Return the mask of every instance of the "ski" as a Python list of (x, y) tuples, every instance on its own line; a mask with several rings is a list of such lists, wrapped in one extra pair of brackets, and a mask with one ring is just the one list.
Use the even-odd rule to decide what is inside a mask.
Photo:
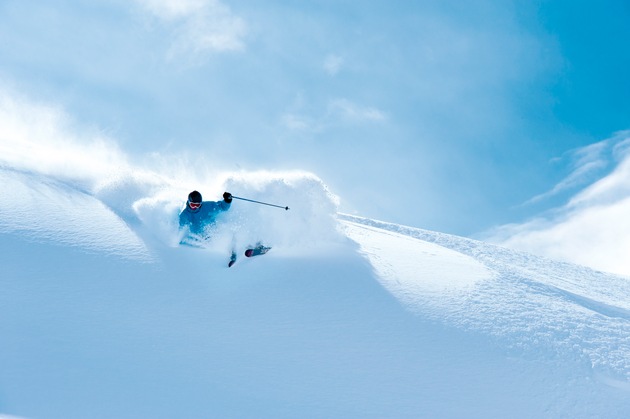
[[(271, 248), (266, 246), (261, 245), (257, 245), (256, 247), (245, 249), (244, 255), (249, 258), (250, 257), (266, 254)], [(228, 267), (232, 267), (235, 263), (237, 259), (237, 255), (235, 251), (232, 252), (230, 259), (228, 263)]]
[(246, 257), (251, 257), (265, 254), (272, 248), (261, 245), (255, 246), (257, 247), (247, 249), (244, 253)]
[(228, 262), (228, 267), (232, 267), (236, 261), (237, 256), (235, 251), (232, 251), (232, 252), (229, 263)]

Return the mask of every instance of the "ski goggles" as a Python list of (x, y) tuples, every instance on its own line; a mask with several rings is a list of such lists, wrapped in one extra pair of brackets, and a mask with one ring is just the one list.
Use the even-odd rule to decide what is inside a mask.
[(188, 203), (191, 209), (197, 209), (201, 207), (201, 203), (197, 203), (191, 202), (189, 201)]

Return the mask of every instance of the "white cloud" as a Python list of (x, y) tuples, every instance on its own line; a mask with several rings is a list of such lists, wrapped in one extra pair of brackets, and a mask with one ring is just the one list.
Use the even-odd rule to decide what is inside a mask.
[(136, 0), (149, 11), (155, 15), (163, 19), (168, 20), (188, 17), (193, 14), (201, 12), (205, 6), (207, 2), (206, 0)]
[(216, 0), (135, 0), (149, 13), (172, 27), (175, 37), (169, 55), (172, 57), (182, 53), (196, 53), (212, 51), (219, 52), (243, 50), (245, 46), (244, 38), (248, 27), (243, 19), (233, 14), (229, 7)]
[(307, 130), (312, 126), (312, 122), (305, 117), (299, 115), (291, 114), (286, 114), (282, 116), (282, 122), (284, 126), (291, 130)]
[(334, 99), (329, 102), (328, 109), (328, 114), (334, 116), (356, 121), (382, 121), (386, 119), (386, 117), (384, 113), (376, 108), (359, 105), (346, 99)]
[(329, 54), (326, 58), (324, 62), (324, 68), (329, 75), (333, 76), (338, 74), (344, 62), (343, 58), (339, 56), (334, 54)]
[(489, 240), (506, 246), (557, 259), (585, 265), (601, 270), (630, 276), (630, 152), (630, 131), (623, 131), (610, 139), (577, 151), (576, 155), (580, 158), (575, 171), (559, 185), (571, 184), (593, 165), (607, 165), (604, 156), (610, 151), (610, 157), (616, 165), (613, 171), (598, 180), (578, 193), (564, 206), (526, 223), (502, 226), (491, 233)]
[(570, 159), (571, 173), (549, 191), (536, 196), (528, 201), (526, 204), (535, 203), (554, 196), (565, 191), (586, 185), (599, 173), (603, 170), (609, 167), (611, 163), (610, 159), (611, 149), (614, 150), (623, 133), (620, 133), (615, 137), (568, 152), (566, 157)]
[(329, 101), (323, 114), (319, 116), (312, 116), (302, 113), (301, 109), (305, 107), (302, 97), (295, 109), (282, 115), (281, 120), (283, 125), (290, 130), (294, 130), (316, 132), (320, 132), (328, 128), (344, 124), (359, 123), (381, 123), (387, 119), (386, 114), (382, 111), (373, 107), (361, 105), (344, 98), (337, 99), (333, 99)]
[(615, 138), (609, 140), (611, 147), (611, 158), (618, 163), (615, 170), (607, 176), (599, 180), (589, 187), (577, 195), (570, 201), (569, 206), (574, 207), (581, 205), (597, 204), (598, 205), (613, 203), (623, 197), (630, 196), (630, 131), (620, 132)]

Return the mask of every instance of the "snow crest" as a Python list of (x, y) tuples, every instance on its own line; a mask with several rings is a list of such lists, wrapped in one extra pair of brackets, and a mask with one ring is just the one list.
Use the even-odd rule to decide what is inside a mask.
[[(548, 259), (474, 240), (400, 225), (341, 214), (340, 219), (345, 223), (382, 231), (380, 238), (387, 234), (397, 234), (419, 242), (430, 243), (471, 258), (492, 272), (492, 280), (481, 280), (480, 270), (470, 263), (462, 274), (469, 279), (467, 287), (456, 292), (449, 291), (449, 266), (461, 258), (444, 253), (440, 264), (433, 267), (426, 266), (433, 256), (424, 257), (409, 266), (402, 276), (416, 279), (398, 282), (394, 294), (413, 311), (462, 328), (482, 332), (503, 342), (514, 351), (531, 356), (581, 359), (592, 366), (596, 377), (607, 384), (618, 388), (629, 389), (630, 373), (630, 281), (625, 277), (596, 271), (589, 268)], [(435, 294), (419, 284), (437, 281), (447, 281), (439, 286), (445, 291)], [(363, 248), (366, 244), (359, 234), (350, 234)], [(398, 250), (393, 245), (390, 249), (378, 249), (381, 256)], [(386, 274), (391, 280), (402, 277), (390, 273)], [(377, 260), (376, 265), (385, 263)], [(388, 244), (382, 241), (382, 248)]]
[(130, 230), (124, 221), (101, 202), (89, 194), (55, 180), (29, 174), (6, 170), (0, 170), (0, 182), (3, 186), (0, 192), (0, 233), (16, 235), (38, 242), (51, 242), (83, 248), (89, 251), (117, 255), (128, 259), (151, 260), (150, 252), (134, 231)]
[(497, 274), (471, 257), (432, 243), (415, 239), (410, 236), (357, 223), (347, 221), (343, 223), (346, 234), (360, 245), (360, 251), (368, 257), (383, 285), (407, 305), (412, 307), (424, 304), (426, 300), (434, 300), (442, 295), (457, 292), (466, 292), (480, 282), (492, 279)]

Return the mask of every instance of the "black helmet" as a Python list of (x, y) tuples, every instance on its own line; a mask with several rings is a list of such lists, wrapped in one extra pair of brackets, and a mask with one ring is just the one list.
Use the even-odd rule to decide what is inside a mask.
[(201, 203), (202, 201), (202, 196), (197, 190), (193, 191), (188, 195), (188, 202), (191, 203)]

